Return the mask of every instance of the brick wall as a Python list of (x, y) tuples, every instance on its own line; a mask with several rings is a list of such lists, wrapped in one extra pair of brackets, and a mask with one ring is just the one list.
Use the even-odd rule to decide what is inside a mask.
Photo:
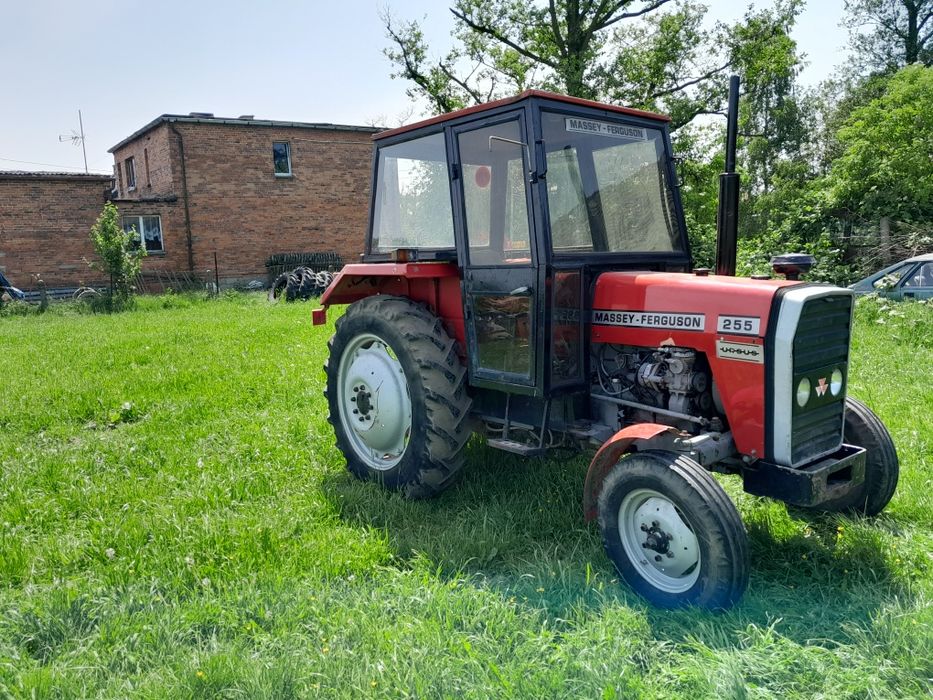
[(35, 288), (33, 275), (40, 275), (48, 287), (66, 287), (100, 283), (103, 276), (89, 268), (86, 261), (96, 257), (89, 238), (90, 228), (100, 214), (110, 188), (110, 176), (98, 176), (22, 173), (0, 173), (0, 268), (15, 286), (25, 289)]
[[(118, 208), (124, 216), (160, 216), (165, 253), (148, 255), (142, 262), (144, 292), (212, 278), (216, 251), (221, 282), (229, 284), (266, 277), (265, 260), (275, 253), (338, 252), (346, 263), (356, 261), (363, 248), (368, 220), (372, 149), (371, 132), (335, 128), (219, 123), (210, 121), (159, 123), (114, 150)], [(100, 273), (90, 270), (85, 261), (96, 258), (89, 240), (89, 229), (99, 215), (110, 189), (109, 177), (42, 173), (0, 173), (0, 267), (16, 286), (28, 289), (34, 286), (32, 275), (40, 274), (50, 288), (103, 283)], [(274, 174), (272, 142), (284, 141), (290, 144), (292, 176), (279, 178)], [(181, 143), (187, 175), (193, 270), (189, 266), (188, 233), (185, 220)], [(130, 192), (125, 179), (125, 160), (131, 156), (135, 159), (136, 187)]]
[[(114, 153), (116, 183), (120, 199), (131, 199), (135, 200), (172, 195), (178, 192), (181, 184), (176, 185), (173, 165), (172, 138), (167, 124), (161, 124), (145, 133)], [(127, 187), (126, 176), (126, 160), (131, 157), (135, 160), (136, 186), (131, 192)]]
[[(122, 189), (118, 207), (129, 213), (145, 213), (144, 208), (161, 214), (166, 253), (162, 260), (146, 259), (144, 269), (160, 270), (180, 266), (187, 271), (187, 244), (184, 217), (184, 197), (179, 139), (183, 142), (195, 274), (203, 276), (214, 267), (213, 256), (217, 252), (219, 276), (226, 283), (265, 278), (265, 258), (276, 253), (337, 251), (346, 262), (356, 261), (363, 248), (368, 216), (372, 150), (371, 133), (333, 129), (178, 121), (172, 124), (179, 136), (164, 122), (114, 151), (115, 163), (122, 169), (127, 156), (136, 158), (137, 188), (133, 193)], [(276, 140), (290, 143), (292, 177), (278, 177), (274, 174), (272, 147)], [(145, 156), (144, 148), (148, 151), (151, 185), (149, 189), (140, 166)], [(174, 205), (146, 203), (145, 198), (161, 198), (177, 195)]]
[(204, 276), (204, 270), (189, 272), (186, 234), (183, 205), (181, 201), (152, 201), (117, 199), (113, 201), (122, 216), (160, 216), (164, 253), (150, 253), (141, 261), (141, 292), (159, 293), (170, 287), (177, 290), (193, 285), (197, 287)]

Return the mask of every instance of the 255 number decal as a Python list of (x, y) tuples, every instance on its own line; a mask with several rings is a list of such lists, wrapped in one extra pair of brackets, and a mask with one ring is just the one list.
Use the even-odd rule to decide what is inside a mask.
[(742, 335), (759, 335), (760, 327), (760, 317), (732, 316), (720, 315), (718, 319), (717, 332), (722, 333)]

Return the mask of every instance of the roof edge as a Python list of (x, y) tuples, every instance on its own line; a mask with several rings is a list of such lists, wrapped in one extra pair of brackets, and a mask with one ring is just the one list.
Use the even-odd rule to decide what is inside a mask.
[(275, 120), (249, 119), (213, 117), (193, 117), (186, 115), (162, 114), (128, 136), (109, 149), (107, 153), (112, 153), (145, 134), (163, 123), (189, 123), (240, 126), (253, 126), (287, 128), (299, 128), (313, 130), (354, 132), (376, 134), (385, 128), (379, 127), (339, 124), (302, 122)]
[(76, 173), (45, 171), (6, 171), (0, 170), (0, 180), (41, 180), (70, 181), (105, 182), (109, 183), (113, 178), (112, 174), (98, 173)]
[(528, 89), (517, 95), (469, 107), (432, 117), (413, 123), (374, 134), (373, 140), (379, 140), (424, 127), (480, 112), (515, 103), (530, 98), (541, 98), (608, 111), (644, 118), (667, 122), (671, 121), (670, 116), (643, 110), (608, 104), (595, 101), (537, 89)]

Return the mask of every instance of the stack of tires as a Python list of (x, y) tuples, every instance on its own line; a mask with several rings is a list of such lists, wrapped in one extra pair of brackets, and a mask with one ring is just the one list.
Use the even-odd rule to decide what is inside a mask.
[(281, 274), (274, 282), (269, 292), (269, 300), (274, 303), (283, 298), (287, 302), (320, 296), (333, 280), (333, 273), (325, 270), (316, 271), (308, 267), (300, 266), (292, 270)]

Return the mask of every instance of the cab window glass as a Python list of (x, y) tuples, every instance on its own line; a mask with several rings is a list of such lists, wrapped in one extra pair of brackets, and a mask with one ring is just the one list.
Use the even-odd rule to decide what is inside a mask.
[(675, 252), (683, 249), (682, 234), (676, 217), (663, 133), (661, 129), (604, 119), (585, 119), (562, 114), (545, 112), (542, 117), (547, 164), (547, 187), (552, 246), (556, 255), (590, 252)]
[(454, 248), (453, 220), (445, 142), (443, 132), (379, 149), (377, 177), (373, 222), (372, 251), (386, 252), (399, 248)]
[(461, 162), (466, 230), (471, 264), (476, 265), (530, 264), (530, 232), (527, 208), (524, 153), (519, 122), (516, 120), (459, 133), (457, 139)]

